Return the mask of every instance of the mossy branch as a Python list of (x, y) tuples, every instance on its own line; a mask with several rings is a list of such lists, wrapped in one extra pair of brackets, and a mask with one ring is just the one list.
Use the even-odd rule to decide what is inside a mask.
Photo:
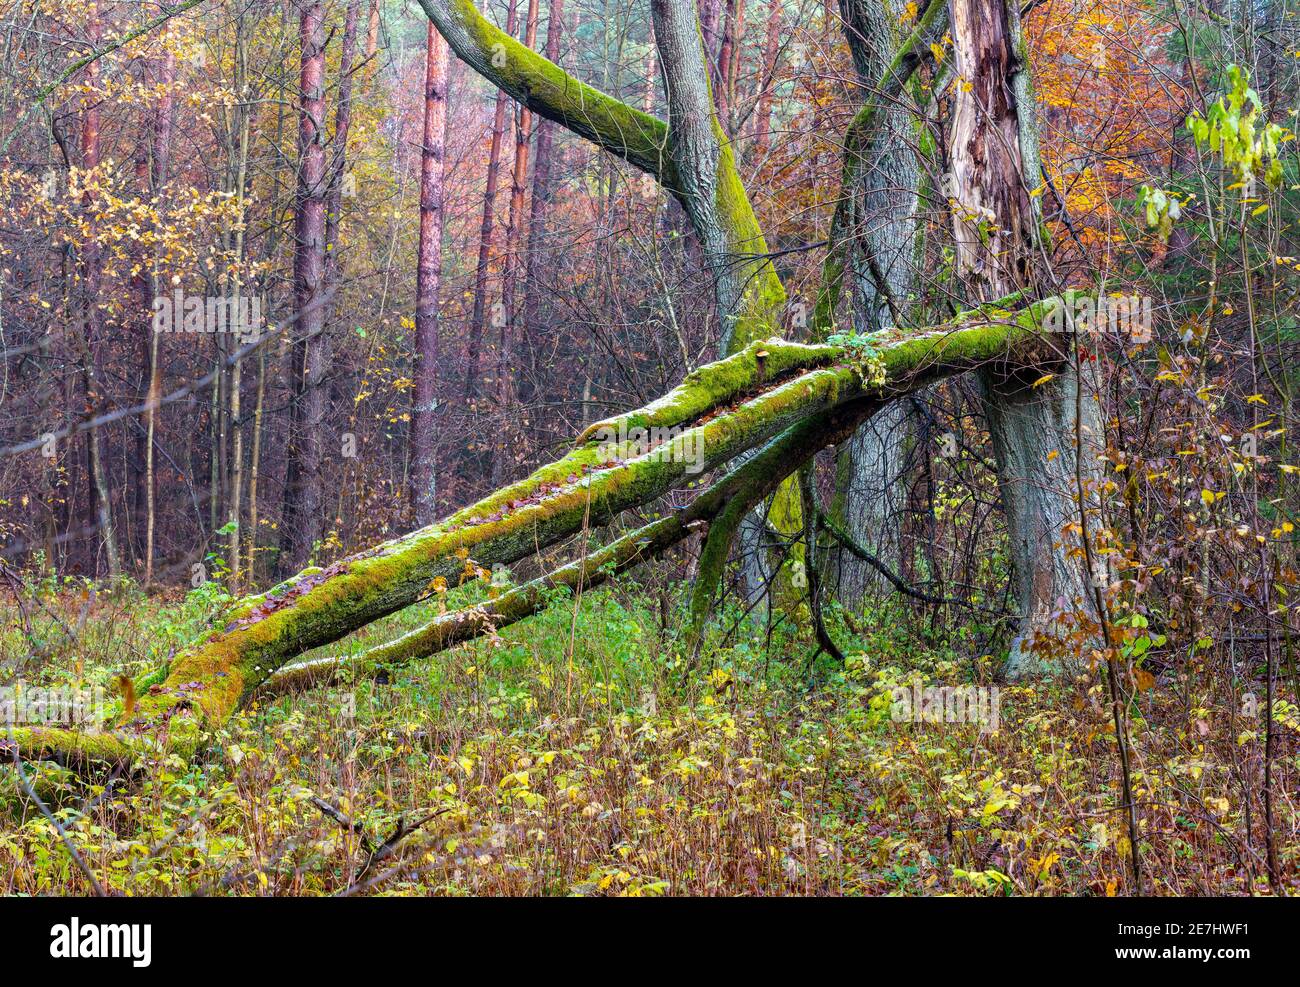
[(263, 692), (282, 693), (332, 683), (350, 675), (365, 674), (428, 657), (463, 642), (491, 633), (541, 611), (550, 603), (554, 589), (587, 590), (662, 554), (708, 524), (711, 537), (723, 518), (734, 515), (736, 520), (771, 493), (782, 480), (819, 449), (844, 438), (879, 405), (862, 400), (799, 422), (707, 489), (681, 511), (630, 532), (597, 551), (513, 589), (486, 603), (443, 614), (398, 638), (354, 656), (322, 659), (284, 667), (264, 683)]
[[(797, 348), (777, 341), (766, 345), (793, 368), (806, 359), (816, 365), (772, 381), (769, 367), (736, 374), (706, 368), (697, 379), (728, 382), (718, 391), (678, 407), (669, 418), (706, 406), (710, 409), (665, 443), (631, 459), (606, 461), (607, 451), (589, 440), (526, 479), (495, 492), (438, 523), (289, 580), (268, 593), (242, 600), (218, 627), (174, 658), (164, 681), (150, 686), (116, 734), (87, 734), (34, 728), (14, 731), (11, 736), (25, 759), (124, 760), (146, 750), (194, 751), (204, 728), (221, 724), (284, 664), (306, 651), (337, 640), (371, 622), (430, 596), (440, 580), (454, 581), (470, 557), (479, 565), (510, 564), (592, 525), (603, 527), (625, 510), (649, 504), (670, 491), (690, 486), (699, 471), (710, 472), (792, 428), (811, 428), (820, 417), (866, 399), (888, 401), (934, 380), (997, 360), (1045, 364), (1056, 357), (1042, 339), (1052, 328), (1066, 324), (1059, 307), (1073, 302), (1055, 298), (1035, 303), (1015, 313), (993, 309), (975, 310), (930, 330), (880, 334), (875, 340), (884, 382), (864, 374), (858, 353), (833, 347)], [(792, 471), (759, 455), (753, 461), (778, 472), (762, 480), (773, 487)], [(741, 386), (748, 373), (754, 392)], [(725, 393), (732, 403), (715, 403)], [(744, 368), (743, 356), (731, 368)], [(738, 488), (724, 486), (732, 498)]]
[(473, 0), (420, 0), (421, 6), (455, 53), (482, 76), (532, 111), (568, 129), (656, 177), (670, 190), (677, 186), (674, 168), (668, 153), (667, 125), (662, 121), (580, 81), (495, 26), (480, 14)]

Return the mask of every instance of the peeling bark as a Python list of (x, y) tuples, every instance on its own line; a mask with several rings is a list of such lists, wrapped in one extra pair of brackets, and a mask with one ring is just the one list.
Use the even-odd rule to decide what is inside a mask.
[[(1035, 364), (1054, 371), (1045, 382), (1022, 366), (996, 365), (981, 373), (993, 449), (999, 465), (999, 483), (1021, 613), (1020, 629), (1011, 649), (1005, 674), (1012, 679), (1043, 669), (1043, 656), (1070, 658), (1056, 642), (1072, 630), (1060, 617), (1072, 611), (1093, 611), (1093, 596), (1078, 539), (1079, 497), (1097, 489), (1097, 445), (1102, 439), (1100, 406), (1094, 388), (1082, 393), (1067, 338), (1056, 337)], [(951, 172), (948, 190), (953, 221), (957, 272), (971, 300), (985, 300), (1017, 290), (1033, 290), (1047, 279), (1041, 258), (1046, 244), (1034, 191), (1041, 183), (1034, 101), (1017, 9), (1014, 4), (948, 0), (958, 84), (954, 91), (949, 137)], [(1088, 647), (1088, 634), (1073, 645), (1074, 655)]]

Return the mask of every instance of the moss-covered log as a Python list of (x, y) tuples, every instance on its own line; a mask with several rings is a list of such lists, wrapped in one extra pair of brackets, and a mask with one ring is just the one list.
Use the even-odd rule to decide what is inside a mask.
[[(11, 735), (22, 755), (79, 761), (130, 756), (140, 749), (192, 749), (203, 726), (220, 724), (289, 660), (429, 596), (441, 580), (453, 582), (471, 558), (477, 565), (510, 564), (585, 528), (607, 524), (624, 510), (652, 503), (666, 493), (692, 485), (700, 470), (712, 471), (780, 434), (859, 400), (896, 398), (934, 379), (997, 360), (1050, 360), (1052, 349), (1044, 346), (1045, 326), (1062, 324), (1055, 314), (1062, 301), (1052, 298), (1016, 312), (977, 310), (929, 331), (880, 336), (873, 354), (771, 341), (700, 370), (672, 394), (625, 417), (630, 421), (658, 421), (676, 425), (672, 438), (629, 459), (611, 458), (611, 446), (589, 431), (569, 454), (433, 525), (319, 569), (307, 570), (267, 593), (240, 601), (210, 633), (175, 658), (163, 679), (153, 676), (117, 736), (27, 729)], [(764, 477), (775, 485), (787, 474)]]
[(710, 541), (728, 516), (736, 518), (771, 494), (781, 481), (823, 447), (839, 441), (880, 405), (868, 399), (841, 405), (828, 412), (799, 422), (700, 494), (685, 509), (634, 530), (594, 552), (479, 605), (441, 614), (426, 624), (388, 642), (353, 656), (320, 659), (284, 667), (265, 683), (264, 692), (282, 693), (333, 682), (345, 675), (362, 674), (424, 658), (519, 621), (546, 608), (556, 587), (579, 592), (597, 586), (637, 565), (658, 557), (696, 531), (706, 532)]

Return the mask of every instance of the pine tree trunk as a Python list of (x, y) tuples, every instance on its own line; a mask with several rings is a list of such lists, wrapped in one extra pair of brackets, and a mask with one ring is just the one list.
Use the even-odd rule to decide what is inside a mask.
[[(517, 371), (514, 353), (517, 288), (522, 284), (525, 267), (521, 255), (522, 232), (532, 121), (532, 114), (526, 105), (519, 105), (517, 111), (512, 180), (505, 245), (505, 265), (502, 289), (502, 315), (498, 338), (496, 383), (497, 389), (498, 441), (494, 453), (492, 471), (492, 486), (501, 486), (509, 472), (516, 443), (513, 431), (508, 425), (511, 419), (510, 412), (516, 402), (515, 378)], [(531, 50), (535, 46), (538, 11), (538, 0), (528, 0), (524, 45)]]
[(284, 539), (278, 571), (285, 572), (303, 568), (322, 533), (324, 436), (327, 396), (324, 380), (328, 362), (325, 333), (324, 286), (326, 200), (324, 138), (324, 41), (323, 8), (319, 0), (297, 0), (301, 41), (299, 151), (295, 213), (294, 291), (297, 339), (292, 367), (297, 411), (290, 438), (290, 465), (282, 523)]
[[(467, 348), (467, 368), (464, 384), (464, 399), (472, 408), (479, 389), (479, 368), (488, 289), (488, 275), (495, 218), (496, 196), (508, 97), (504, 91), (498, 91), (494, 108), (492, 131), (475, 277), (474, 298)], [(517, 0), (509, 0), (505, 33), (513, 38), (517, 17)]]
[(439, 292), (442, 268), (443, 178), (448, 70), (448, 53), (446, 44), (431, 22), (427, 32), (423, 139), (421, 157), (420, 216), (415, 317), (415, 389), (411, 423), (412, 477), (412, 498), (417, 525), (424, 526), (436, 520), (437, 488), (436, 433), (437, 383), (439, 368)]
[[(536, 379), (539, 373), (540, 337), (543, 331), (540, 308), (540, 272), (547, 233), (547, 226), (554, 190), (552, 163), (555, 124), (543, 118), (537, 122), (534, 152), (533, 184), (530, 208), (523, 310), (524, 338), (528, 353), (531, 376)], [(545, 53), (546, 59), (558, 64), (561, 57), (560, 47), (563, 34), (563, 0), (551, 0), (549, 9)]]

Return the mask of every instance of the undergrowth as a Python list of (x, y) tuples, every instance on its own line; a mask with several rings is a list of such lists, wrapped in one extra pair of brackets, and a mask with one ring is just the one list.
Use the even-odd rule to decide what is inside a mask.
[[(566, 599), (530, 621), (433, 659), (347, 685), (259, 701), (233, 719), (194, 763), (173, 759), (141, 764), (138, 775), (87, 788), (52, 766), (24, 766), (72, 845), (108, 894), (658, 895), (663, 894), (1123, 894), (1130, 851), (1118, 802), (1114, 735), (1098, 677), (1001, 688), (999, 724), (896, 722), (891, 688), (915, 684), (993, 684), (998, 663), (963, 639), (943, 641), (890, 606), (833, 625), (848, 664), (815, 657), (809, 641), (745, 624), (724, 643), (716, 634), (691, 663), (677, 641), (683, 606), (632, 586)], [(1133, 742), (1144, 857), (1157, 894), (1267, 893), (1247, 792), (1257, 792), (1261, 725), (1243, 720), (1238, 699), (1175, 677), (1137, 694)], [(0, 655), (4, 677), (37, 682), (98, 681), (151, 667), (198, 634), (223, 603), (210, 587), (180, 598), (147, 597), (127, 584), (92, 595), (80, 584), (42, 588), (42, 611), (5, 610)], [(0, 797), (0, 894), (87, 894), (93, 890), (54, 828), (8, 768)], [(1296, 706), (1281, 703), (1277, 825), (1285, 875), (1294, 888), (1297, 868)], [(428, 618), (413, 607), (322, 653), (359, 650)]]

